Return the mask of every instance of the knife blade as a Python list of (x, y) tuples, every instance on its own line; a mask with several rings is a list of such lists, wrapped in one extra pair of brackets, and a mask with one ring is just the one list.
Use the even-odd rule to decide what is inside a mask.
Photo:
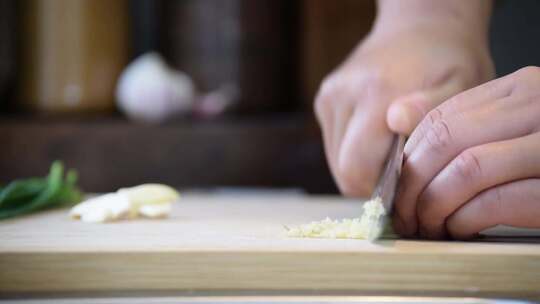
[(386, 160), (383, 172), (379, 178), (372, 196), (370, 200), (380, 200), (385, 210), (385, 214), (381, 215), (377, 220), (371, 221), (369, 231), (373, 231), (373, 233), (368, 233), (368, 240), (372, 242), (378, 239), (381, 235), (388, 219), (393, 209), (393, 205), (403, 162), (403, 153), (406, 137), (402, 135), (394, 135), (391, 147)]

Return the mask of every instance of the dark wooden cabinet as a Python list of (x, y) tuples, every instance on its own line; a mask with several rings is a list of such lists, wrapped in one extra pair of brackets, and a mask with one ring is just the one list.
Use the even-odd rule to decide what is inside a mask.
[(339, 65), (353, 49), (365, 36), (370, 30), (375, 14), (375, 1), (369, 0), (336, 0), (332, 1), (322, 0), (303, 0), (301, 10), (301, 25), (300, 29), (301, 37), (300, 76), (300, 84), (303, 100), (306, 104), (306, 108), (311, 108), (311, 104), (322, 79)]
[(84, 190), (93, 192), (112, 191), (122, 187), (151, 182), (160, 182), (182, 188), (228, 186), (301, 188), (313, 193), (327, 193), (336, 191), (325, 161), (319, 134), (308, 115), (281, 115), (202, 122), (187, 121), (159, 126), (134, 124), (120, 118), (84, 119), (37, 119), (5, 118), (0, 121), (0, 138), (2, 145), (0, 152), (0, 182), (23, 177), (45, 175), (52, 161), (62, 159), (68, 167), (77, 169), (80, 177), (80, 183)]
[(204, 90), (212, 90), (224, 85), (232, 85), (237, 88), (239, 95), (237, 110), (242, 113), (261, 113), (271, 111), (289, 111), (297, 109), (297, 82), (298, 60), (297, 56), (298, 36), (297, 26), (299, 2), (283, 0), (220, 0), (186, 0), (182, 1), (165, 1), (164, 6), (164, 49), (171, 63), (176, 67), (192, 75), (197, 84)]
[(7, 101), (15, 83), (14, 81), (15, 69), (15, 46), (16, 28), (15, 24), (16, 20), (15, 15), (16, 2), (13, 0), (0, 0), (0, 110), (7, 108)]
[[(162, 53), (170, 64), (192, 76), (201, 91), (213, 90), (222, 85), (236, 85), (239, 95), (237, 106), (231, 115), (210, 122), (184, 118), (166, 125), (155, 126), (132, 123), (116, 114), (95, 117), (65, 116), (46, 118), (11, 113), (0, 116), (0, 140), (3, 146), (0, 155), (0, 182), (15, 178), (44, 174), (53, 159), (63, 159), (68, 166), (79, 169), (82, 187), (89, 191), (110, 191), (123, 186), (146, 182), (162, 182), (183, 188), (221, 186), (299, 187), (315, 193), (337, 192), (324, 157), (320, 134), (312, 113), (312, 99), (321, 79), (338, 64), (368, 31), (373, 17), (374, 6), (372, 1), (345, 0), (130, 0), (129, 5), (129, 34), (131, 58), (152, 50)], [(9, 44), (0, 46), (0, 61), (0, 83), (5, 83), (5, 73), (12, 62), (9, 58), (14, 51)], [(5, 18), (0, 18), (0, 42), (14, 38)], [(2, 9), (14, 1), (0, 0), (0, 16), (16, 17), (13, 13)]]

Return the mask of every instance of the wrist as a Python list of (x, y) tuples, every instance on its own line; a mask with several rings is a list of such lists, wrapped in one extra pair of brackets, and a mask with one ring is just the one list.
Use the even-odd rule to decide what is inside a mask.
[(396, 0), (378, 0), (377, 15), (372, 33), (389, 34), (397, 32), (422, 30), (437, 33), (444, 33), (444, 35), (458, 35), (464, 38), (469, 38), (474, 41), (487, 42), (489, 23), (491, 12), (491, 0), (467, 1), (454, 1), (410, 0), (406, 1)]

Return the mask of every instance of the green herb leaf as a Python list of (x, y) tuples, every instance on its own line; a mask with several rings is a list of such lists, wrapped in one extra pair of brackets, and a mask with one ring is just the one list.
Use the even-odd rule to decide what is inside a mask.
[(44, 190), (46, 186), (46, 182), (41, 178), (33, 178), (23, 181), (15, 181), (10, 184), (6, 187), (0, 190), (0, 208), (5, 207), (32, 199), (35, 196)]
[(51, 166), (50, 172), (46, 178), (31, 178), (24, 180), (18, 180), (12, 182), (0, 190), (0, 219), (2, 219), (29, 213), (34, 211), (66, 204), (74, 203), (80, 201), (82, 195), (80, 191), (76, 186), (77, 176), (76, 172), (72, 170), (68, 171), (65, 180), (63, 177), (63, 166), (61, 162), (55, 161)]

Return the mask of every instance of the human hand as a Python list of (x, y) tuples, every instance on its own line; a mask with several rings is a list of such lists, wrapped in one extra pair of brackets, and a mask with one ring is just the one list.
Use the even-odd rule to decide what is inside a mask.
[(391, 142), (392, 132), (410, 134), (426, 113), (451, 96), (466, 89), (487, 81), (493, 77), (493, 68), (484, 32), (463, 28), (461, 23), (441, 17), (431, 19), (425, 14), (420, 18), (411, 18), (400, 23), (395, 15), (383, 12), (371, 34), (340, 67), (323, 81), (315, 102), (316, 115), (321, 126), (327, 159), (340, 191), (349, 196), (366, 196), (370, 194), (379, 175)]
[(528, 228), (540, 228), (540, 67), (527, 67), (507, 76), (492, 81), (452, 97), (429, 113), (413, 132), (405, 147), (405, 159), (400, 186), (395, 204), (394, 226), (397, 232), (405, 236), (419, 236), (434, 239), (450, 237), (460, 239), (470, 238), (484, 229), (500, 224)]

